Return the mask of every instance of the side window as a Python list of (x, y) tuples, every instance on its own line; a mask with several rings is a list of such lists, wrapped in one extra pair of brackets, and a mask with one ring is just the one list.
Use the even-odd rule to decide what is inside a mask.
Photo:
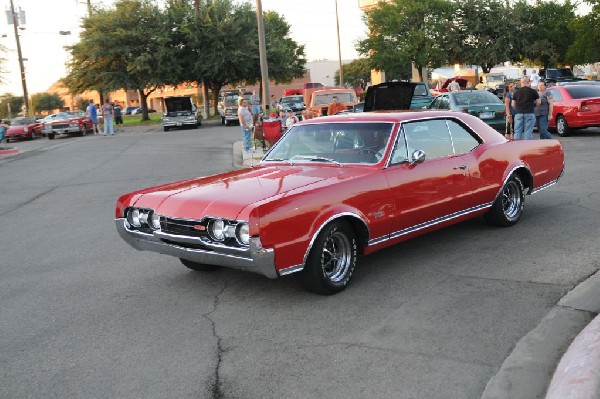
[(481, 142), (473, 136), (467, 129), (455, 121), (453, 120), (447, 120), (448, 127), (451, 135), (455, 153), (458, 154), (464, 154), (469, 152), (476, 148)]
[(449, 99), (448, 96), (442, 96), (444, 97), (440, 98), (440, 104), (439, 109), (443, 109), (446, 110), (450, 109)]
[(562, 97), (560, 91), (558, 90), (548, 90), (548, 92), (552, 97), (553, 101), (558, 102), (562, 101)]
[(390, 164), (395, 165), (403, 162), (408, 161), (408, 155), (406, 143), (405, 138), (405, 133), (398, 134), (398, 138), (391, 156)]
[(411, 153), (415, 150), (420, 150), (424, 151), (426, 155), (426, 159), (430, 159), (452, 155), (454, 154), (452, 143), (448, 128), (444, 119), (438, 119), (434, 120), (429, 120), (404, 124), (408, 152)]
[(438, 109), (440, 104), (441, 99), (438, 97), (436, 97), (432, 102), (429, 107), (431, 109)]

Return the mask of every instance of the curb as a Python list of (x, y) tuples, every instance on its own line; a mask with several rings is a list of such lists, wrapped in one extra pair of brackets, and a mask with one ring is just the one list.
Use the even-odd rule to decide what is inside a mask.
[[(550, 394), (549, 385), (555, 384), (561, 393), (557, 396), (548, 396), (547, 399), (564, 399), (595, 398), (599, 396), (589, 396), (588, 392), (595, 389), (594, 393), (598, 395), (600, 379), (600, 318), (594, 318), (600, 311), (600, 297), (596, 294), (600, 289), (600, 272), (596, 272), (565, 295), (548, 313), (536, 327), (519, 340), (511, 354), (506, 358), (496, 375), (489, 380), (482, 395), (482, 399), (517, 399), (544, 398), (546, 393)], [(590, 387), (583, 388), (582, 379), (583, 373), (567, 369), (569, 375), (563, 374), (560, 363), (557, 369), (556, 367), (559, 362), (569, 366), (569, 359), (573, 357), (580, 359), (580, 369), (595, 370), (585, 382)], [(574, 344), (582, 340), (587, 346), (591, 341), (596, 347), (595, 353), (582, 359), (583, 354), (590, 351), (588, 347)], [(553, 382), (552, 374), (561, 381), (560, 388)], [(570, 395), (563, 394), (562, 387), (566, 383)]]

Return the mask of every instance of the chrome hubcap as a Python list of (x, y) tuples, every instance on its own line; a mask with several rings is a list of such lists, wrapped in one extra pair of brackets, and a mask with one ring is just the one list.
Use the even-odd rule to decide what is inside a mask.
[(561, 118), (559, 118), (557, 122), (557, 130), (559, 133), (563, 133), (564, 131), (564, 120)]
[(339, 282), (344, 279), (351, 265), (352, 259), (352, 246), (347, 236), (339, 232), (333, 232), (327, 239), (324, 245), (323, 252), (321, 258), (323, 271), (330, 281), (335, 282)]
[(520, 193), (519, 187), (517, 182), (513, 181), (509, 181), (504, 188), (502, 192), (502, 203), (503, 211), (505, 215), (508, 219), (513, 219), (519, 215), (521, 208), (522, 199)]

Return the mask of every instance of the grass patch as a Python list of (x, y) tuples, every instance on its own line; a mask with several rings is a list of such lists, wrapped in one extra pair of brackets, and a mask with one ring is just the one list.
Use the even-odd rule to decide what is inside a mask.
[(123, 118), (124, 126), (137, 126), (156, 125), (160, 124), (161, 114), (157, 113), (150, 113), (149, 116), (150, 120), (146, 121), (142, 121), (142, 115), (124, 115)]

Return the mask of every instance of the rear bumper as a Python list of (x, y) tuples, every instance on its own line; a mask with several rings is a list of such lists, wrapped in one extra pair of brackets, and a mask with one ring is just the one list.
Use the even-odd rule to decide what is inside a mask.
[(203, 264), (214, 265), (247, 271), (263, 275), (269, 278), (274, 278), (278, 277), (274, 262), (274, 250), (262, 248), (259, 238), (251, 238), (249, 248), (235, 251), (211, 247), (198, 238), (168, 234), (156, 231), (151, 234), (128, 229), (126, 219), (116, 218), (115, 222), (118, 233), (132, 247), (141, 251), (150, 251), (165, 254)]
[(567, 122), (570, 127), (593, 127), (600, 126), (600, 112), (578, 112), (577, 114), (570, 118), (567, 115)]

